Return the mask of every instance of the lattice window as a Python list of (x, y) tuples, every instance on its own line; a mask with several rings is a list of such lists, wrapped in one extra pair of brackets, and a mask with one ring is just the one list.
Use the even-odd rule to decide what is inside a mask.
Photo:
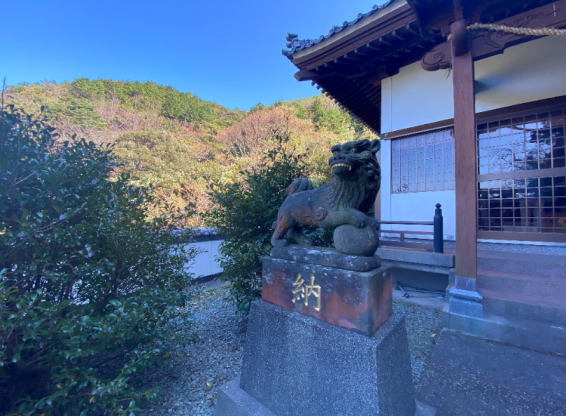
[(428, 133), (392, 141), (392, 193), (416, 192), (454, 189), (454, 145), (453, 130), (446, 130)]
[(498, 180), (479, 183), (478, 198), (478, 222), (479, 230), (492, 231), (536, 232), (551, 233), (566, 233), (566, 176), (561, 176), (552, 177), (532, 178), (509, 180)]
[(523, 117), (515, 117), (478, 125), (477, 131), (479, 160), (478, 175), (502, 173), (516, 171), (565, 167), (564, 133), (566, 121), (564, 110), (557, 110), (528, 115)]
[(478, 175), (478, 226), (480, 231), (502, 231), (552, 233), (566, 233), (566, 191), (565, 146), (566, 110), (562, 108), (543, 112), (536, 112), (520, 117), (511, 117), (477, 125)]

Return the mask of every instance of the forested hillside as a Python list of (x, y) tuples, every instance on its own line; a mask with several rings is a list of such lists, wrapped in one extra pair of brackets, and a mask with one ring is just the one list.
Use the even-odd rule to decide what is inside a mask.
[[(208, 181), (232, 182), (240, 180), (242, 170), (253, 168), (269, 149), (278, 145), (277, 136), (288, 137), (287, 145), (304, 155), (310, 167), (310, 177), (315, 181), (322, 181), (330, 175), (327, 165), (331, 145), (345, 141), (363, 138), (374, 138), (371, 132), (337, 107), (335, 103), (323, 96), (278, 103), (271, 106), (256, 105), (250, 111), (230, 110), (216, 103), (203, 100), (192, 94), (180, 92), (171, 87), (149, 83), (80, 79), (60, 84), (48, 82), (7, 87), (4, 93), (4, 104), (13, 104), (29, 113), (40, 111), (42, 106), (47, 106), (47, 113), (63, 139), (70, 139), (74, 134), (99, 144), (110, 143), (114, 145), (114, 152), (124, 163), (122, 169), (132, 174), (132, 181), (139, 184), (150, 185), (161, 201), (162, 208), (169, 204), (180, 208), (193, 201), (201, 212), (207, 210), (210, 204), (206, 191)], [(202, 226), (202, 222), (196, 217), (190, 225)]]

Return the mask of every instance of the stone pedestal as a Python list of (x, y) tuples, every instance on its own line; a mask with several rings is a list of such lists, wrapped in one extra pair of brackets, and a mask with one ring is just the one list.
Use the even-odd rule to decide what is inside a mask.
[(329, 323), (370, 336), (388, 319), (392, 312), (392, 267), (381, 267), (380, 256), (364, 257), (341, 254), (334, 250), (321, 248), (288, 247), (272, 249), (271, 257), (264, 257), (263, 265), (262, 299), (287, 309), (315, 317)]
[(216, 415), (248, 416), (357, 415), (414, 416), (417, 409), (415, 400), (404, 316), (391, 314), (391, 274), (389, 268), (382, 268), (379, 257), (360, 257), (343, 255), (330, 250), (309, 249), (292, 247), (272, 250), (272, 256), (264, 259), (262, 300), (254, 301), (250, 313), (241, 376), (221, 388), (218, 394)]

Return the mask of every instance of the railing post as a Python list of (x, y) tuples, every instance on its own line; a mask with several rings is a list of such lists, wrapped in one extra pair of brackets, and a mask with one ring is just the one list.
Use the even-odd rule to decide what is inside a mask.
[(444, 242), (443, 241), (443, 219), (441, 207), (441, 204), (437, 203), (435, 212), (434, 221), (434, 253), (444, 253), (443, 246)]

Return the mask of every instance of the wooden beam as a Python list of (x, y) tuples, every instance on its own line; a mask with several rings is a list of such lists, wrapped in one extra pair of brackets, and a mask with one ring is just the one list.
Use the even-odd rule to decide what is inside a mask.
[(371, 42), (369, 42), (365, 45), (366, 47), (367, 48), (371, 50), (380, 51), (381, 49), (381, 48), (373, 46), (372, 44), (371, 46)]
[(343, 59), (354, 61), (357, 61), (357, 58), (353, 57), (347, 53), (342, 56)]
[[(496, 24), (513, 27), (536, 28), (560, 28), (566, 26), (566, 0), (558, 0), (552, 3), (497, 21)], [(472, 32), (470, 45), (465, 45), (471, 48), (474, 61), (484, 59), (504, 52), (506, 48), (531, 40), (530, 36), (484, 30)], [(448, 69), (451, 65), (452, 59), (451, 55), (453, 40), (449, 40), (434, 46), (432, 50), (424, 55), (421, 62), (423, 69), (430, 71), (435, 71), (439, 69)], [(457, 53), (461, 53), (461, 45), (455, 45)]]
[(316, 80), (324, 78), (331, 76), (337, 75), (337, 72), (328, 72), (326, 73), (311, 71), (304, 69), (295, 73), (294, 77), (299, 81)]
[(347, 65), (346, 63), (342, 62), (339, 61), (338, 58), (336, 58), (333, 60), (334, 64), (343, 65)]
[(405, 26), (405, 30), (406, 30), (414, 35), (419, 35), (419, 33), (415, 30), (412, 27), (410, 23), (407, 23)]
[(362, 52), (359, 48), (355, 48), (357, 49), (354, 49), (354, 54), (355, 54), (367, 57), (371, 56), (370, 54)]
[[(456, 277), (461, 277), (474, 280), (477, 276), (477, 220), (476, 195), (477, 191), (476, 176), (476, 132), (475, 109), (474, 74), (473, 58), (471, 51), (459, 55), (453, 49), (452, 66), (452, 72), (454, 92), (454, 115), (455, 161), (456, 243)], [(452, 33), (470, 38), (465, 29), (466, 23), (463, 19), (452, 23)], [(465, 40), (455, 38), (453, 44), (458, 45), (458, 52), (462, 50)]]
[(394, 37), (402, 41), (405, 41), (405, 38), (400, 35), (399, 34), (397, 30), (393, 30), (391, 34)]

